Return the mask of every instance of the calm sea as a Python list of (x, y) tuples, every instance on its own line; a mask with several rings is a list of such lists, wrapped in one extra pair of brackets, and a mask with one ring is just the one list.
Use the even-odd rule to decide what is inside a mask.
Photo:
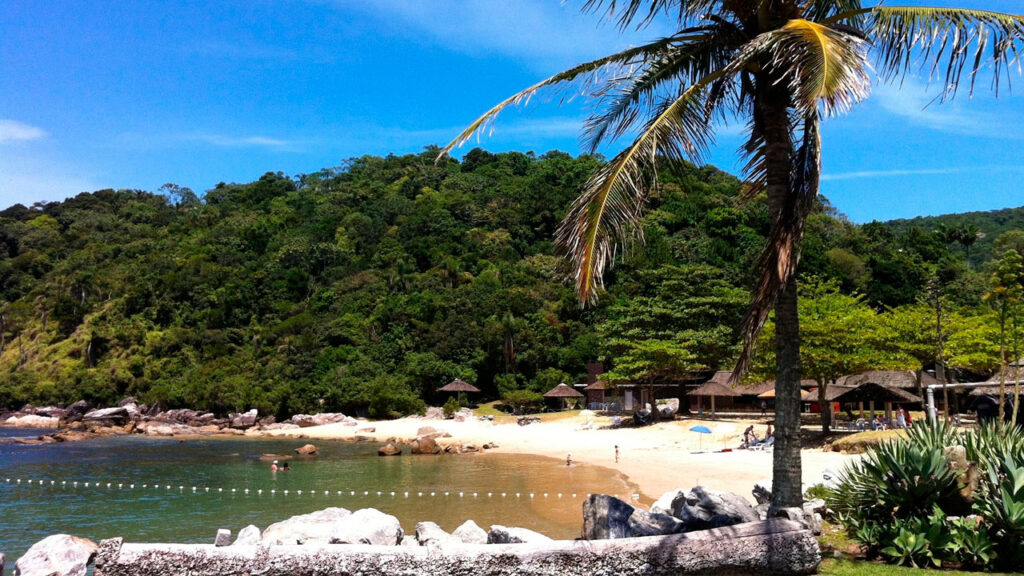
[[(372, 507), (398, 517), (407, 533), (412, 533), (417, 522), (431, 519), (450, 531), (470, 518), (486, 530), (493, 524), (527, 527), (556, 538), (575, 538), (580, 533), (582, 499), (589, 493), (619, 494), (625, 499), (630, 490), (615, 471), (585, 465), (568, 467), (554, 459), (499, 454), (377, 457), (377, 445), (314, 441), (320, 450), (319, 456), (291, 458), (291, 472), (270, 472), (269, 454), (288, 455), (306, 440), (215, 438), (183, 441), (132, 436), (36, 446), (0, 442), (0, 551), (7, 554), (9, 566), (32, 544), (53, 533), (67, 533), (97, 540), (122, 535), (128, 542), (170, 542), (211, 543), (218, 528), (236, 531), (251, 523), (263, 528), (276, 521), (332, 506), (353, 510)], [(38, 435), (41, 431), (0, 428), (0, 437)]]

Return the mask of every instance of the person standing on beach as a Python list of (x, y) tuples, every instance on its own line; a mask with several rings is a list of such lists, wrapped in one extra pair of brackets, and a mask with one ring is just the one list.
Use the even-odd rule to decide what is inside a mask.
[(618, 463), (619, 461), (620, 455), (619, 446), (615, 444), (615, 462)]
[(568, 453), (566, 459), (566, 466), (571, 466), (572, 462), (572, 454), (570, 453)]

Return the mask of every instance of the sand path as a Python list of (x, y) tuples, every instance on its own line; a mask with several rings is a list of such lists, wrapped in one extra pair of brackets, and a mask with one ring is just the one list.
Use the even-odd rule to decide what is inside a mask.
[[(451, 441), (476, 444), (495, 443), (499, 447), (486, 451), (538, 455), (564, 460), (570, 452), (575, 465), (596, 465), (618, 471), (627, 477), (641, 495), (641, 501), (649, 501), (667, 491), (702, 484), (714, 489), (730, 491), (751, 498), (753, 483), (772, 476), (772, 453), (744, 450), (721, 452), (722, 447), (738, 447), (741, 433), (750, 422), (729, 421), (677, 420), (640, 428), (601, 428), (611, 423), (607, 418), (596, 418), (592, 429), (584, 429), (582, 418), (570, 419), (520, 426), (514, 423), (497, 423), (472, 419), (462, 422), (416, 418), (405, 418), (400, 420), (367, 422), (356, 426), (337, 424), (293, 430), (270, 431), (268, 435), (317, 439), (355, 440), (357, 435), (381, 443), (392, 439), (404, 443), (416, 438), (419, 428), (426, 426), (451, 435)], [(802, 455), (804, 485), (819, 483), (825, 470), (840, 471), (854, 456), (819, 450), (803, 450)], [(713, 434), (698, 434), (689, 430), (695, 425), (704, 425), (713, 430)], [(619, 462), (615, 461), (615, 445), (620, 451)], [(764, 425), (757, 425), (757, 434), (763, 434)]]

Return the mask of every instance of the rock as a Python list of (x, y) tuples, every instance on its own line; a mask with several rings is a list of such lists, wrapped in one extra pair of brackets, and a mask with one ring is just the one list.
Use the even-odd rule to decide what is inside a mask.
[(341, 529), (343, 521), (353, 513), (345, 509), (332, 507), (308, 514), (293, 516), (287, 520), (270, 525), (262, 534), (261, 541), (264, 545), (302, 544), (328, 544), (335, 533)]
[(425, 418), (428, 419), (438, 419), (436, 420), (444, 419), (444, 413), (442, 408), (438, 407), (428, 407), (425, 412)]
[(726, 526), (760, 520), (759, 515), (746, 499), (732, 493), (708, 490), (702, 486), (696, 486), (688, 493), (678, 490), (666, 493), (653, 504), (650, 512), (670, 515), (684, 522), (686, 532)]
[(492, 442), (488, 442), (483, 445), (482, 448), (486, 450), (499, 448), (499, 444)]
[(629, 526), (629, 519), (635, 508), (627, 503), (611, 496), (602, 494), (590, 494), (583, 504), (583, 521), (582, 538), (586, 540), (600, 540), (632, 537), (633, 533)]
[(401, 448), (396, 447), (393, 443), (388, 443), (378, 449), (378, 455), (383, 456), (400, 456), (402, 452)]
[(260, 427), (264, 427), (272, 425), (276, 423), (276, 418), (274, 415), (270, 415), (259, 419), (257, 423)]
[(59, 418), (48, 416), (44, 416), (33, 414), (28, 414), (20, 416), (13, 416), (8, 418), (4, 421), (4, 425), (9, 426), (13, 426), (27, 428), (57, 428), (59, 424)]
[(827, 509), (827, 504), (823, 499), (818, 498), (806, 501), (803, 503), (803, 509), (805, 513), (815, 513), (824, 514)]
[(772, 479), (763, 479), (755, 483), (752, 493), (756, 503), (759, 504), (770, 503), (772, 490)]
[(412, 454), (440, 454), (442, 451), (442, 447), (437, 444), (433, 437), (427, 436), (421, 436), (414, 440), (410, 445)]
[(418, 547), (419, 544), (415, 537), (410, 535), (405, 535), (402, 539), (400, 546), (409, 546)]
[(679, 533), (685, 531), (685, 524), (679, 520), (669, 515), (663, 514), (652, 513), (638, 509), (636, 509), (628, 520), (628, 526), (632, 537), (651, 536), (658, 536)]
[(222, 546), (227, 546), (231, 544), (231, 531), (227, 529), (218, 529), (214, 541), (214, 545), (219, 547)]
[(776, 517), (783, 518), (799, 523), (809, 529), (815, 535), (820, 535), (822, 530), (822, 519), (821, 515), (814, 512), (795, 507), (781, 508), (776, 514)]
[(116, 425), (120, 426), (125, 424), (129, 418), (129, 413), (127, 408), (123, 407), (113, 407), (109, 408), (92, 410), (83, 416), (82, 420), (88, 423), (93, 422), (100, 423), (104, 425)]
[(417, 429), (416, 437), (435, 436), (440, 434), (436, 429), (430, 426), (423, 426)]
[(265, 426), (263, 430), (283, 430), (297, 429), (301, 428), (296, 424), (290, 423), (284, 422), (286, 423), (276, 423)]
[(238, 536), (232, 545), (239, 546), (254, 546), (260, 544), (261, 538), (261, 533), (259, 528), (254, 525), (248, 525), (239, 531)]
[(435, 522), (418, 522), (415, 529), (415, 537), (420, 546), (425, 546), (431, 545), (436, 546), (440, 546), (458, 540), (443, 530)]
[(763, 520), (767, 519), (770, 506), (770, 502), (764, 502), (754, 507), (755, 511), (757, 512), (760, 519)]
[(50, 576), (54, 574), (62, 576), (85, 576), (87, 572), (87, 567), (92, 560), (98, 549), (97, 545), (88, 539), (62, 534), (50, 536), (32, 546), (15, 564), (15, 573), (19, 576)]
[(397, 518), (374, 509), (360, 509), (341, 521), (338, 529), (331, 535), (330, 544), (362, 544), (396, 546), (403, 540), (404, 532)]
[(258, 413), (257, 409), (252, 409), (247, 412), (242, 414), (233, 414), (230, 419), (231, 420), (230, 427), (236, 429), (244, 429), (252, 427), (256, 424), (258, 417)]
[(66, 408), (66, 413), (64, 417), (66, 423), (80, 421), (84, 415), (92, 409), (92, 405), (82, 399), (72, 404)]
[(38, 416), (50, 417), (60, 419), (65, 417), (67, 413), (65, 409), (53, 406), (36, 408), (34, 414)]
[(552, 542), (552, 539), (542, 534), (524, 528), (512, 527), (507, 527), (499, 525), (493, 525), (488, 533), (487, 544), (502, 544), (535, 543)]
[(357, 433), (369, 434), (373, 434), (376, 430), (375, 427), (367, 427), (363, 428), (357, 429)]
[(464, 412), (460, 412), (453, 413), (453, 420), (456, 422), (464, 422), (471, 417), (471, 413), (469, 416)]
[(467, 544), (486, 544), (488, 541), (488, 533), (471, 520), (467, 520), (452, 532), (451, 536), (460, 541)]
[(315, 445), (311, 444), (307, 444), (293, 450), (295, 453), (301, 455), (314, 455), (317, 453), (317, 449)]

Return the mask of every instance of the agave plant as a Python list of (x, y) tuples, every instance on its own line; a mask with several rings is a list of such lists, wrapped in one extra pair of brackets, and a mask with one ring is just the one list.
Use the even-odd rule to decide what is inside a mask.
[(718, 125), (736, 120), (746, 125), (747, 137), (744, 147), (746, 195), (766, 194), (772, 222), (743, 329), (744, 346), (734, 372), (734, 379), (747, 369), (759, 331), (774, 307), (777, 351), (776, 420), (772, 506), (777, 507), (800, 505), (800, 372), (796, 274), (805, 222), (818, 194), (820, 175), (820, 123), (824, 119), (844, 112), (868, 96), (872, 81), (872, 56), (880, 79), (891, 82), (919, 69), (943, 82), (943, 99), (952, 98), (964, 83), (971, 92), (979, 76), (989, 74), (997, 91), (1024, 43), (1024, 17), (981, 10), (866, 5), (860, 0), (586, 0), (585, 9), (605, 12), (624, 28), (667, 19), (677, 32), (652, 42), (582, 64), (538, 82), (485, 112), (442, 150), (442, 156), (489, 127), (506, 107), (524, 104), (542, 90), (571, 88), (594, 99), (596, 113), (586, 122), (585, 135), (590, 150), (621, 138), (628, 139), (623, 149), (593, 175), (563, 221), (556, 237), (571, 263), (580, 303), (594, 303), (600, 297), (603, 271), (613, 264), (617, 250), (640, 234), (639, 222), (649, 193), (657, 187), (658, 170), (684, 158), (700, 164)]

